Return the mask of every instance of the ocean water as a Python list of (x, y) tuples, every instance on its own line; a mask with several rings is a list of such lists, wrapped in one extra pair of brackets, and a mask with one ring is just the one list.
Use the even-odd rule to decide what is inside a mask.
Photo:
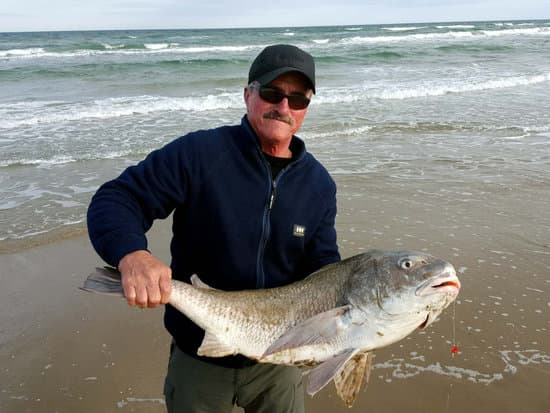
[(275, 43), (292, 43), (309, 51), (316, 59), (318, 88), (300, 135), (309, 149), (337, 179), (340, 175), (364, 175), (401, 185), (405, 182), (442, 188), (455, 188), (451, 195), (464, 201), (484, 193), (471, 188), (489, 188), (503, 192), (531, 188), (531, 195), (550, 182), (550, 21), (501, 21), (394, 25), (250, 29), (0, 33), (0, 240), (24, 240), (85, 225), (86, 207), (97, 187), (156, 148), (192, 130), (239, 122), (244, 112), (243, 92), (250, 63), (264, 46)]

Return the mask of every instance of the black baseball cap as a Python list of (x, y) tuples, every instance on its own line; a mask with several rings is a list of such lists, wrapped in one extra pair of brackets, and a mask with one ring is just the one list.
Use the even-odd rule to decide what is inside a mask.
[(250, 68), (248, 80), (248, 85), (254, 81), (259, 82), (262, 86), (268, 84), (275, 79), (283, 74), (290, 72), (297, 72), (302, 73), (309, 81), (314, 94), (315, 92), (315, 66), (313, 58), (310, 54), (292, 45), (279, 44), (266, 47), (255, 59)]

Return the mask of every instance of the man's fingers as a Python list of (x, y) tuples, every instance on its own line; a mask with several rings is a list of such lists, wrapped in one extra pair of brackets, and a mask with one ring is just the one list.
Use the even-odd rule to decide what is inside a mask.
[(124, 292), (128, 305), (132, 307), (136, 305), (136, 293), (135, 289), (133, 285), (129, 285), (127, 286), (123, 284)]
[(148, 305), (148, 292), (146, 287), (142, 284), (138, 284), (135, 288), (136, 292), (136, 297), (135, 301), (137, 306), (141, 308), (146, 308)]
[(170, 296), (171, 292), (171, 279), (168, 277), (163, 277), (159, 280), (160, 292), (161, 295), (160, 304), (167, 304), (169, 301)]
[(148, 300), (147, 306), (153, 308), (158, 306), (161, 300), (161, 294), (160, 289), (158, 283), (154, 283), (147, 286), (147, 290)]

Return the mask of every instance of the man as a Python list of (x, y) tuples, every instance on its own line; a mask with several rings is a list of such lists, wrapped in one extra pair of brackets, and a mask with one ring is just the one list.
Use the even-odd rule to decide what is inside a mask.
[[(130, 306), (153, 307), (169, 302), (171, 277), (188, 282), (194, 272), (206, 283), (218, 289), (233, 290), (276, 287), (296, 281), (325, 265), (339, 260), (334, 223), (336, 211), (335, 185), (325, 169), (306, 151), (304, 143), (294, 135), (302, 125), (310, 99), (315, 92), (315, 71), (313, 58), (301, 49), (288, 45), (274, 45), (264, 49), (252, 63), (244, 95), (247, 111), (240, 124), (190, 133), (153, 152), (137, 165), (129, 168), (116, 179), (103, 185), (93, 197), (88, 213), (88, 224), (91, 241), (102, 258), (120, 270), (126, 298)], [(173, 341), (165, 387), (166, 404), (169, 412), (230, 412), (235, 403), (249, 412), (302, 412), (304, 403), (301, 374), (297, 368), (256, 363), (242, 356), (215, 358), (198, 357), (196, 353), (204, 334), (202, 330), (174, 308), (167, 304), (164, 321)], [(173, 212), (172, 260), (170, 268), (148, 252), (145, 234), (155, 219), (164, 218)]]

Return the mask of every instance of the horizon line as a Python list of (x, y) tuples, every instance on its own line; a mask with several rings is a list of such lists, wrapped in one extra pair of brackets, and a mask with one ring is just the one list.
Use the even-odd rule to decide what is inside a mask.
[(249, 26), (217, 27), (199, 27), (177, 28), (106, 28), (66, 29), (46, 29), (1, 31), (0, 34), (27, 33), (49, 33), (92, 32), (136, 31), (181, 31), (204, 30), (248, 30), (271, 29), (279, 29), (327, 27), (375, 26), (404, 25), (450, 23), (492, 23), (497, 22), (501, 23), (524, 22), (550, 21), (550, 18), (539, 18), (535, 19), (496, 19), (455, 20), (426, 21), (406, 22), (378, 23), (361, 23), (312, 25), (303, 25), (281, 26), (277, 25), (269, 26)]

